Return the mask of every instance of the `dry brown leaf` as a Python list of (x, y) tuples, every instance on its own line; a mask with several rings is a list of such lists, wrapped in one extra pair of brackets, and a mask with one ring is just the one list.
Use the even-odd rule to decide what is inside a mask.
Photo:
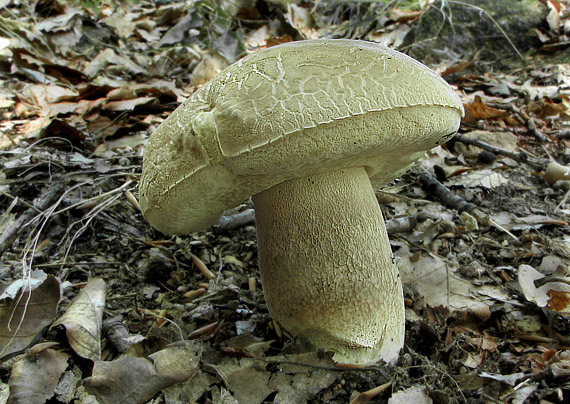
[(508, 116), (508, 112), (501, 110), (489, 107), (483, 102), (480, 96), (476, 96), (474, 101), (469, 104), (464, 104), (465, 110), (465, 116), (462, 120), (463, 123), (473, 124), (482, 119), (495, 119), (504, 118)]
[(61, 376), (68, 365), (67, 361), (71, 355), (51, 349), (46, 349), (38, 353), (25, 355), (13, 364), (9, 384), (11, 392), (8, 403), (13, 404), (43, 404), (53, 396)]
[(43, 138), (54, 138), (65, 139), (69, 140), (72, 145), (76, 146), (84, 146), (86, 138), (85, 134), (69, 124), (68, 122), (59, 119), (55, 119), (43, 130)]
[(113, 361), (96, 361), (92, 376), (84, 380), (84, 384), (89, 393), (96, 396), (98, 401), (102, 404), (134, 404), (143, 403), (150, 399), (158, 392), (176, 383), (185, 381), (194, 375), (199, 364), (201, 356), (201, 346), (192, 341), (182, 341), (171, 345), (145, 358), (125, 356)]
[(462, 60), (446, 68), (441, 74), (442, 77), (444, 77), (451, 74), (455, 74), (460, 72), (466, 69), (471, 65), (473, 64), (473, 60)]
[(548, 290), (547, 294), (549, 298), (548, 300), (547, 307), (558, 312), (563, 313), (570, 313), (570, 292), (561, 291), (553, 290)]
[[(0, 357), (20, 351), (27, 347), (37, 336), (46, 327), (51, 323), (56, 316), (56, 308), (60, 298), (60, 291), (59, 282), (54, 276), (49, 275), (42, 283), (34, 287), (34, 289), (21, 294), (17, 291), (12, 297), (6, 298), (0, 301), (0, 348)], [(24, 288), (29, 287), (24, 284)]]
[(93, 278), (87, 284), (78, 294), (73, 300), (65, 313), (57, 320), (53, 324), (51, 328), (60, 325), (65, 327), (69, 344), (76, 353), (82, 357), (93, 360), (97, 360), (101, 358), (101, 331), (103, 310), (105, 305), (105, 300), (107, 287), (104, 280), (97, 278)]
[(475, 288), (471, 282), (464, 279), (457, 274), (459, 270), (437, 256), (422, 254), (415, 261), (407, 248), (401, 250), (402, 257), (397, 264), (404, 284), (413, 285), (414, 288), (427, 304), (433, 307), (441, 305), (449, 309), (453, 312), (463, 311), (484, 312), (493, 300), (507, 300), (507, 296), (500, 288), (489, 286), (489, 289), (484, 289), (485, 295), (474, 292), (483, 291), (481, 287)]
[(561, 116), (568, 112), (568, 107), (562, 103), (556, 103), (549, 97), (546, 96), (536, 101), (531, 102), (529, 106), (529, 110), (534, 114), (542, 118)]
[(126, 71), (135, 74), (141, 74), (146, 73), (144, 69), (134, 62), (126, 57), (116, 54), (115, 51), (110, 48), (105, 48), (86, 66), (84, 72), (88, 77), (93, 78), (108, 66), (111, 65), (120, 66)]
[(74, 17), (83, 15), (84, 13), (80, 8), (70, 7), (65, 9), (64, 13), (55, 15), (51, 17), (45, 18), (36, 24), (35, 30), (46, 32), (65, 30), (72, 28), (74, 24), (73, 21), (75, 19)]

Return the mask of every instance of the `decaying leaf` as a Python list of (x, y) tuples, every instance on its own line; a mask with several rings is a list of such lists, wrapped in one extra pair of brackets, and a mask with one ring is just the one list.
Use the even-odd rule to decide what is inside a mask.
[(249, 334), (242, 334), (224, 341), (221, 345), (221, 349), (231, 355), (235, 355), (249, 357), (259, 357), (263, 355), (264, 351), (268, 349), (273, 342), (274, 341), (266, 341)]
[(466, 188), (474, 188), (478, 187), (490, 189), (506, 184), (509, 182), (502, 174), (489, 170), (477, 170), (454, 177), (448, 181), (447, 186), (462, 186)]
[(413, 386), (409, 388), (395, 393), (394, 393), (390, 399), (389, 398), (388, 404), (408, 404), (412, 403), (417, 404), (430, 404), (434, 401), (428, 396), (428, 392), (425, 386)]
[(428, 305), (435, 307), (441, 305), (453, 311), (466, 310), (477, 312), (481, 310), (486, 310), (491, 303), (486, 296), (491, 296), (495, 299), (505, 299), (508, 297), (498, 288), (487, 287), (480, 291), (483, 293), (475, 293), (478, 289), (469, 281), (461, 277), (458, 272), (458, 268), (450, 266), (440, 257), (422, 254), (418, 259), (411, 259), (411, 254), (405, 252), (397, 264), (402, 278), (402, 282), (413, 286)]
[(17, 352), (27, 347), (56, 317), (56, 308), (60, 298), (60, 292), (59, 281), (51, 274), (40, 281), (37, 279), (38, 271), (34, 271), (29, 283), (24, 280), (19, 280), (8, 286), (0, 293), (3, 299), (0, 303), (0, 357)]
[(228, 375), (228, 380), (230, 387), (233, 392), (235, 397), (240, 404), (261, 404), (275, 389), (268, 386), (269, 381), (272, 376), (271, 372), (260, 368), (251, 361), (240, 362), (241, 368)]
[(570, 314), (570, 285), (562, 282), (549, 282), (537, 288), (534, 281), (544, 278), (544, 275), (529, 265), (521, 265), (518, 269), (518, 281), (521, 288), (526, 299), (535, 303), (541, 307), (547, 307), (560, 313), (565, 314)]
[(10, 393), (9, 404), (43, 404), (54, 395), (56, 386), (58, 385), (60, 378), (68, 365), (67, 361), (71, 355), (51, 349), (46, 349), (36, 353), (29, 353), (14, 363), (9, 381)]
[(570, 314), (570, 290), (566, 291), (558, 291), (553, 289), (549, 289), (547, 293), (548, 297), (549, 297), (548, 302), (548, 307), (551, 309), (561, 313), (566, 313)]
[(561, 351), (556, 353), (553, 357), (551, 363), (551, 370), (554, 377), (566, 377), (570, 376), (570, 350)]
[(94, 278), (83, 288), (73, 300), (65, 313), (57, 320), (53, 323), (52, 328), (61, 325), (65, 327), (68, 341), (73, 350), (79, 355), (85, 358), (93, 360), (97, 360), (101, 358), (101, 336), (102, 318), (105, 301), (107, 287), (105, 281), (99, 278)]
[[(270, 394), (275, 394), (274, 403), (304, 403), (316, 393), (329, 386), (337, 379), (339, 373), (325, 369), (328, 368), (335, 369), (335, 364), (329, 356), (313, 352), (300, 354), (284, 355), (267, 358), (263, 360), (244, 358), (239, 360), (234, 358), (226, 358), (222, 364), (215, 366), (218, 375), (226, 381), (229, 389), (239, 404), (262, 404)], [(272, 366), (272, 371), (266, 368)], [(275, 368), (279, 369), (276, 373)]]
[(96, 396), (98, 401), (102, 404), (132, 404), (143, 403), (151, 398), (159, 391), (176, 383), (185, 381), (194, 375), (199, 364), (201, 356), (201, 346), (191, 341), (182, 341), (171, 345), (145, 358), (125, 356), (112, 361), (96, 361), (93, 370), (93, 375), (85, 379), (84, 383), (88, 392)]
[[(295, 355), (285, 355), (275, 358), (268, 358), (271, 360), (275, 360), (281, 370), (273, 374), (268, 386), (278, 391), (274, 402), (291, 403), (300, 403), (305, 402), (316, 393), (331, 385), (339, 377), (338, 373), (326, 370), (326, 367), (333, 367), (334, 363), (330, 357), (326, 356), (321, 356), (317, 353), (310, 353)], [(297, 365), (295, 362), (307, 365)], [(279, 364), (280, 361), (289, 362)]]
[(466, 123), (473, 124), (482, 119), (498, 119), (507, 117), (508, 113), (502, 110), (497, 109), (489, 107), (483, 102), (480, 96), (476, 96), (474, 101), (472, 103), (464, 105), (465, 109), (465, 116), (462, 121)]
[(9, 397), (10, 393), (10, 389), (8, 384), (6, 383), (0, 382), (0, 403), (5, 404), (8, 402)]

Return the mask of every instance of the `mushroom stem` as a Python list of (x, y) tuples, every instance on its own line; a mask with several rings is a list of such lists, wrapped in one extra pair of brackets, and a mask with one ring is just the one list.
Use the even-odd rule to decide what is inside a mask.
[(403, 295), (399, 274), (392, 260), (392, 255), (381, 211), (364, 167), (354, 167), (286, 181), (254, 196), (258, 241), (259, 263), (265, 296), (271, 316), (286, 330), (294, 336), (303, 336), (316, 347), (323, 347), (335, 352), (334, 359), (340, 362), (367, 364), (382, 359), (388, 362), (395, 362), (404, 340), (404, 318)]

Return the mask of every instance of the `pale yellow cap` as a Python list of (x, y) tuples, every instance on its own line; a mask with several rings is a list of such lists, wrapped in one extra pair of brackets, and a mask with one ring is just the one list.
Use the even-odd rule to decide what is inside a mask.
[(146, 219), (158, 230), (172, 234), (183, 234), (204, 229), (215, 223), (224, 210), (235, 206), (252, 196), (286, 180), (343, 168), (364, 166), (373, 184), (378, 187), (396, 178), (427, 150), (446, 141), (457, 131), (463, 112), (462, 103), (451, 87), (430, 69), (406, 55), (375, 43), (343, 39), (299, 41), (273, 47), (252, 54), (227, 68), (195, 93), (165, 120), (150, 138), (145, 150), (140, 191), (140, 202)]

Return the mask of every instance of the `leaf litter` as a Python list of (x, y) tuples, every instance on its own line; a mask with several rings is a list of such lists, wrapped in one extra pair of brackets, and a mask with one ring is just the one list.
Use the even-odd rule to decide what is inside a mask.
[[(48, 0), (34, 3), (3, 1), (0, 17), (0, 131), (1, 250), (0, 345), (2, 352), (0, 399), (11, 403), (76, 402), (254, 403), (477, 402), (567, 402), (570, 396), (569, 246), (567, 181), (545, 182), (544, 171), (550, 162), (569, 165), (570, 70), (563, 56), (568, 46), (568, 1), (540, 1), (544, 24), (532, 28), (540, 41), (524, 65), (514, 59), (496, 68), (480, 54), (462, 54), (459, 48), (440, 50), (435, 70), (444, 75), (462, 97), (467, 113), (456, 141), (437, 149), (381, 194), (395, 258), (405, 283), (406, 345), (397, 366), (346, 367), (334, 363), (327, 352), (313, 352), (300, 341), (292, 341), (269, 317), (257, 268), (255, 230), (248, 201), (225, 214), (224, 220), (208, 231), (181, 237), (167, 237), (151, 229), (141, 216), (136, 191), (145, 140), (180, 102), (245, 52), (296, 39), (331, 36), (369, 39), (406, 50), (412, 32), (429, 10), (439, 9), (443, 16), (460, 2), (328, 2), (276, 4), (272, 2), (186, 1), (67, 2)], [(418, 178), (432, 175), (446, 190), (436, 197)], [(394, 225), (403, 218), (414, 218), (403, 227)], [(505, 53), (514, 51), (507, 42)]]

